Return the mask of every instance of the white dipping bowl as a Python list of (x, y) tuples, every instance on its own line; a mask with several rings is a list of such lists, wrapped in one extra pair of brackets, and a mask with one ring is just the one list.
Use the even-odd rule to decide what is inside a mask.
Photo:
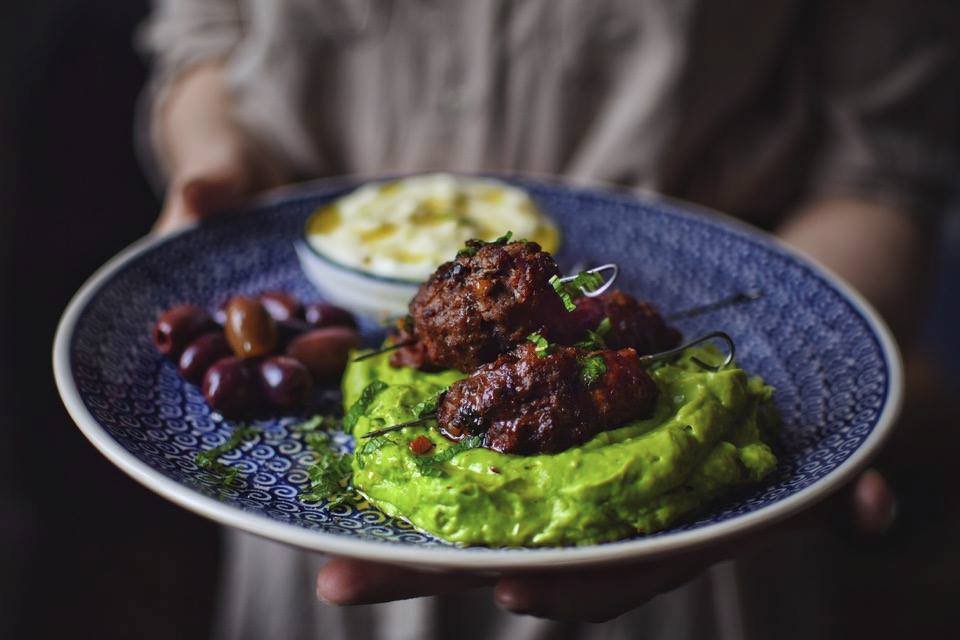
[(310, 281), (327, 300), (352, 312), (378, 321), (389, 317), (406, 315), (409, 302), (416, 293), (420, 283), (382, 276), (345, 266), (334, 261), (320, 252), (305, 239), (295, 241), (295, 249), (303, 272)]
[(427, 279), (437, 266), (450, 259), (473, 237), (490, 242), (509, 232), (538, 242), (550, 252), (559, 247), (559, 231), (524, 189), (499, 180), (442, 172), (415, 175), (366, 183), (342, 197), (315, 210), (305, 223), (296, 248), (304, 273), (327, 299), (360, 315), (377, 319), (406, 314), (408, 304), (421, 281)]

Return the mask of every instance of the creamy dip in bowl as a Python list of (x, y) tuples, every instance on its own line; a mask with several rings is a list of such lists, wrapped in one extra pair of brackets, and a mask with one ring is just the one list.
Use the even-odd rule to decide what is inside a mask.
[(556, 252), (560, 239), (558, 229), (538, 208), (526, 191), (497, 180), (440, 173), (433, 173), (368, 184), (317, 210), (306, 222), (302, 241), (296, 247), (305, 275), (333, 302), (365, 315), (394, 315), (403, 313), (417, 286), (470, 239), (493, 240), (510, 230), (515, 238), (523, 238), (537, 242), (547, 251)]

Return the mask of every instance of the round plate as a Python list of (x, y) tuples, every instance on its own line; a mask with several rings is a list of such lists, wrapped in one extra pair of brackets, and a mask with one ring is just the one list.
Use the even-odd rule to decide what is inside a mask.
[[(54, 346), (55, 378), (67, 409), (85, 435), (111, 461), (151, 490), (205, 517), (268, 538), (312, 550), (427, 568), (451, 568), (490, 571), (578, 566), (658, 556), (700, 546), (776, 522), (819, 501), (851, 479), (888, 436), (900, 407), (902, 376), (898, 351), (885, 325), (862, 298), (831, 273), (764, 234), (732, 219), (664, 199), (576, 188), (542, 179), (508, 178), (526, 189), (563, 230), (563, 247), (557, 257), (562, 269), (615, 261), (622, 267), (618, 286), (655, 303), (667, 313), (753, 289), (764, 293), (758, 300), (677, 323), (687, 336), (720, 328), (735, 338), (739, 363), (775, 387), (774, 399), (785, 422), (776, 448), (780, 466), (761, 486), (732, 496), (696, 518), (662, 532), (600, 545), (531, 549), (459, 548), (420, 532), (375, 510), (305, 504), (298, 499), (299, 488), (308, 480), (303, 467), (310, 454), (292, 428), (296, 415), (258, 422), (265, 434), (220, 459), (240, 471), (243, 486), (229, 489), (194, 463), (194, 454), (225, 442), (235, 425), (209, 410), (198, 390), (181, 379), (173, 365), (155, 353), (148, 330), (159, 311), (176, 303), (191, 302), (212, 307), (230, 293), (285, 288), (308, 300), (318, 298), (299, 269), (293, 245), (307, 216), (318, 206), (356, 187), (357, 182), (321, 182), (288, 189), (261, 201), (256, 208), (164, 239), (142, 239), (103, 266), (74, 297), (61, 320)], [(378, 339), (372, 323), (363, 327), (371, 340)], [(349, 449), (349, 437), (340, 437), (337, 445)]]

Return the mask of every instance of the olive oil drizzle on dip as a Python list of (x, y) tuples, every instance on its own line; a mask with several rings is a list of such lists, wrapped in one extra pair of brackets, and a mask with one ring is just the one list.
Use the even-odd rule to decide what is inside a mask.
[(436, 173), (414, 176), (389, 182), (368, 184), (314, 213), (307, 222), (306, 233), (308, 241), (315, 250), (337, 263), (384, 277), (420, 282), (426, 278), (470, 239), (493, 240), (509, 229), (518, 237), (536, 242), (549, 252), (557, 251), (560, 233), (523, 190), (495, 180)]
[[(351, 407), (374, 380), (386, 384), (357, 418), (353, 432), (360, 444), (353, 458), (353, 485), (375, 506), (445, 540), (468, 545), (507, 546), (541, 546), (593, 544), (660, 530), (692, 515), (734, 487), (760, 481), (776, 467), (776, 459), (769, 445), (778, 420), (770, 400), (773, 389), (733, 364), (715, 372), (698, 367), (691, 358), (715, 361), (718, 355), (714, 348), (694, 348), (673, 362), (655, 365), (650, 373), (662, 391), (654, 415), (602, 433), (581, 446), (558, 453), (527, 456), (506, 455), (480, 447), (477, 441), (464, 448), (443, 438), (432, 420), (394, 432), (370, 445), (361, 444), (366, 433), (415, 418), (418, 407), (465, 374), (454, 371), (431, 373), (389, 366), (386, 354), (350, 364), (343, 380), (344, 404)], [(410, 442), (423, 436), (433, 445), (426, 457), (411, 451)]]

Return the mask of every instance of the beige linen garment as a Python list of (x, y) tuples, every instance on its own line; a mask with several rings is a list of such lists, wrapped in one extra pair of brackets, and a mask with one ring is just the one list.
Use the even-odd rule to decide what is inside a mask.
[[(162, 182), (162, 163), (155, 160), (150, 117), (172, 79), (189, 66), (212, 59), (225, 59), (237, 120), (295, 177), (440, 169), (538, 172), (657, 190), (730, 212), (768, 227), (803, 201), (830, 193), (862, 194), (890, 201), (907, 211), (934, 210), (942, 200), (955, 168), (958, 78), (953, 13), (921, 1), (805, 2), (791, 0), (164, 0), (141, 32), (141, 44), (155, 59), (155, 77), (145, 95), (140, 140), (145, 160)], [(320, 558), (240, 534), (229, 532), (219, 632), (228, 638), (604, 638), (819, 637), (817, 546), (784, 541), (767, 557), (718, 567), (691, 583), (605, 626), (564, 625), (497, 612), (487, 592), (342, 610), (315, 602), (313, 581)]]

